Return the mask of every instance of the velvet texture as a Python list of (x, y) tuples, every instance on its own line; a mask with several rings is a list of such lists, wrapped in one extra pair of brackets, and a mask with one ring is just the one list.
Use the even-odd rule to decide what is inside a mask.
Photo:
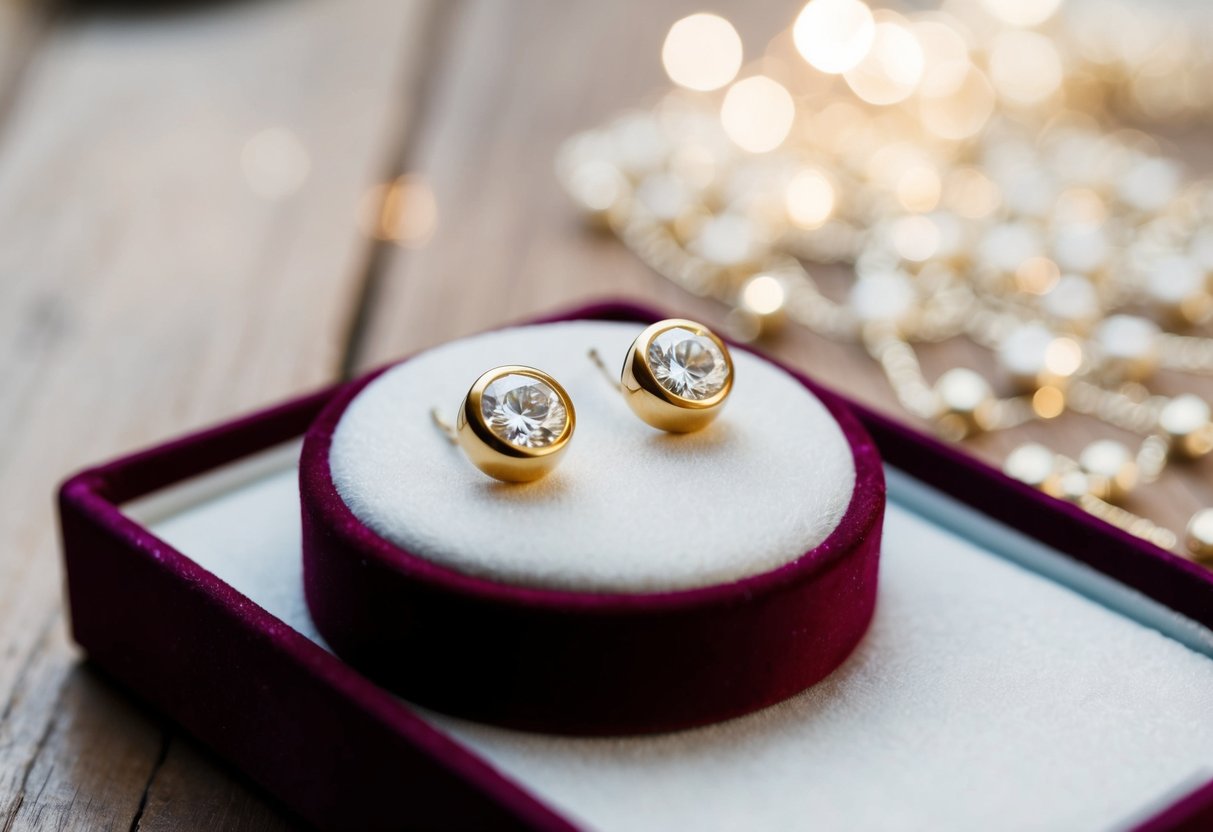
[[(333, 485), (329, 463), (330, 439), (346, 406), (375, 376), (351, 384), (326, 407), (306, 436), (300, 471), (306, 597), (316, 627), (340, 656), (381, 684), (422, 705), (470, 719), (543, 732), (606, 735), (671, 731), (730, 718), (774, 704), (821, 680), (845, 660), (865, 632), (874, 612), (885, 489), (880, 459), (868, 435), (837, 397), (822, 397), (854, 450), (856, 488), (841, 523), (820, 545), (778, 569), (736, 582), (699, 589), (641, 594), (575, 592), (517, 587), (463, 574), (414, 555), (376, 535), (350, 512)], [(569, 557), (578, 556), (571, 540)]]
[(1210, 781), (1181, 799), (1156, 816), (1133, 828), (1133, 832), (1208, 832), (1213, 829), (1213, 781)]
[[(120, 504), (300, 436), (335, 393), (322, 391), (77, 474), (62, 487), (59, 500), (72, 634), (98, 668), (200, 740), (308, 822), (324, 829), (503, 829), (570, 830), (575, 827), (461, 745), (431, 727), (400, 702), (121, 513)], [(861, 407), (851, 405), (888, 461), (965, 503), (978, 508), (1201, 623), (1213, 628), (1213, 574), (1123, 533), (1080, 511), (1020, 485), (967, 455)], [(1212, 782), (1139, 826), (1138, 832), (1173, 832), (1213, 828)], [(656, 310), (606, 303), (555, 317), (642, 321), (665, 317)], [(825, 401), (836, 396), (813, 387)]]
[(120, 512), (119, 504), (249, 454), (298, 437), (332, 393), (326, 391), (77, 475), (61, 486), (59, 504), (73, 634), (95, 665), (232, 762), (310, 824), (329, 830), (490, 829), (573, 830), (571, 825), (324, 650), (164, 543)]

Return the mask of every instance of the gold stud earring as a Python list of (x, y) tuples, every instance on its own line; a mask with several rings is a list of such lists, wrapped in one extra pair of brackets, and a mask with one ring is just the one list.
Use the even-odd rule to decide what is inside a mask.
[(528, 482), (541, 478), (557, 466), (575, 430), (575, 411), (568, 393), (549, 375), (532, 367), (508, 365), (489, 370), (476, 379), (461, 403), (453, 429), (435, 408), (431, 414), (434, 422), (452, 444), (459, 446), (474, 465), (487, 475), (506, 482)]
[(651, 426), (668, 432), (685, 433), (702, 429), (717, 417), (732, 389), (734, 373), (731, 357), (725, 343), (702, 324), (684, 319), (667, 319), (649, 326), (633, 342), (624, 361), (619, 381), (615, 381), (596, 350), (590, 350), (590, 357), (621, 392), (634, 413)]

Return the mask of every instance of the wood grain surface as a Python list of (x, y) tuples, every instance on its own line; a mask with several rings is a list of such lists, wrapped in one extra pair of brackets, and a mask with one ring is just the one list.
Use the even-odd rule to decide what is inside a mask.
[[(691, 0), (568, 3), (557, 0), (264, 0), (183, 4), (0, 2), (0, 427), (0, 829), (258, 829), (294, 827), (298, 821), (81, 661), (67, 634), (52, 510), (54, 485), (74, 469), (264, 404), (427, 345), (592, 298), (625, 295), (718, 324), (724, 310), (680, 292), (652, 274), (616, 242), (583, 229), (552, 174), (555, 150), (563, 137), (651, 99), (662, 83), (658, 49), (670, 22), (702, 6)], [(402, 247), (370, 238), (359, 224), (372, 188), (405, 172), (425, 178), (436, 199), (438, 227), (424, 246)], [(892, 398), (873, 365), (852, 349), (790, 332), (771, 349), (853, 396), (892, 410)], [(735, 21), (751, 54), (791, 19), (797, 3), (709, 3)], [(1206, 473), (1195, 469), (1157, 490), (1144, 505), (1173, 523), (1213, 500)], [(944, 344), (927, 352), (928, 370), (984, 358), (965, 344)], [(1049, 434), (1068, 451), (1093, 435), (1091, 425), (1075, 419)], [(996, 456), (1013, 440), (996, 436), (977, 450)]]

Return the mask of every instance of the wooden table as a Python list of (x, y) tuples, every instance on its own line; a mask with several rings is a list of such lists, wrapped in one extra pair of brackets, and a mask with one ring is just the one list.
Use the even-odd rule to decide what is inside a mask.
[[(161, 829), (290, 827), (297, 822), (190, 740), (90, 669), (69, 641), (51, 502), (56, 482), (74, 469), (314, 387), (419, 347), (595, 297), (629, 295), (719, 323), (723, 309), (687, 296), (650, 273), (616, 242), (584, 231), (553, 177), (553, 155), (562, 138), (650, 98), (664, 80), (657, 57), (668, 24), (701, 6), (696, 0), (595, 3), (414, 0), (305, 0), (182, 4), (176, 12), (109, 3), (39, 4), (0, 0), (0, 433), (0, 825), (0, 829)], [(425, 245), (405, 247), (373, 240), (360, 220), (373, 187), (408, 171), (423, 176), (436, 197), (438, 228)], [(850, 349), (794, 333), (772, 349), (851, 394), (892, 410), (891, 396), (870, 363)], [(752, 54), (792, 18), (796, 3), (744, 4), (725, 3)], [(1193, 476), (1152, 500), (1180, 517), (1213, 499), (1205, 478)], [(962, 344), (926, 356), (933, 372), (966, 349)], [(1010, 438), (995, 437), (981, 451), (1003, 453)], [(1076, 425), (1065, 435), (1078, 442), (1090, 428)]]

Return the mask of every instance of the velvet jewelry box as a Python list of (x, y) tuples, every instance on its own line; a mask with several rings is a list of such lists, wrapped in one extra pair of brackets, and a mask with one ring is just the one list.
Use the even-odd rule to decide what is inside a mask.
[[(1213, 581), (1205, 571), (1006, 478), (947, 446), (851, 404), (884, 459), (890, 490), (879, 605), (872, 628), (848, 661), (818, 685), (776, 706), (715, 725), (648, 737), (563, 737), (487, 726), (412, 706), (380, 688), (326, 650), (303, 602), (296, 465), (299, 438), (342, 390), (328, 390), (82, 473), (63, 485), (60, 501), (73, 633), (96, 665), (235, 765), (300, 816), (323, 828), (953, 828), (1206, 828), (1213, 819), (1213, 791), (1202, 787), (1213, 770)], [(650, 310), (610, 304), (579, 310), (560, 318), (645, 321), (661, 317)], [(846, 408), (844, 399), (802, 380), (827, 405)]]

